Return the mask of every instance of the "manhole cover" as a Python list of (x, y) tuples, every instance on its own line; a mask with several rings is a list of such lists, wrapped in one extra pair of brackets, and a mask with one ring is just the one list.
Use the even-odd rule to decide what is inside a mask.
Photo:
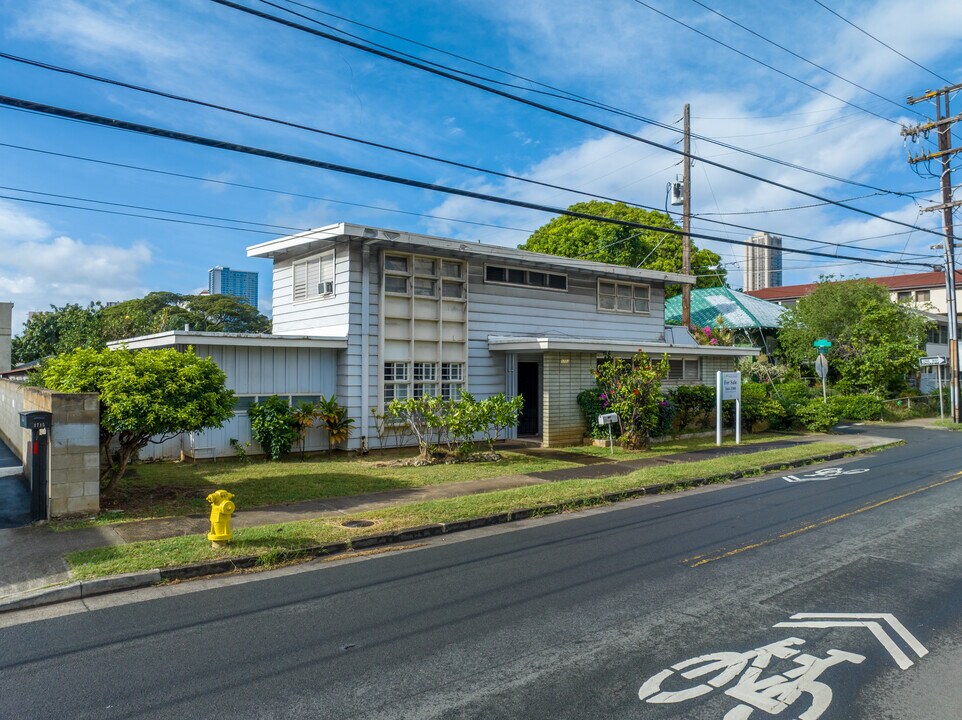
[(342, 523), (342, 526), (349, 528), (357, 528), (368, 527), (374, 525), (374, 522), (370, 520), (349, 520)]

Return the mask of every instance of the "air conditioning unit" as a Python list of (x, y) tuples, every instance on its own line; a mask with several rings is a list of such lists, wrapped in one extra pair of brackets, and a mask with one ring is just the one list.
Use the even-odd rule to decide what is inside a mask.
[(334, 290), (334, 283), (331, 281), (319, 283), (318, 288), (318, 293), (324, 295), (329, 294), (333, 294)]

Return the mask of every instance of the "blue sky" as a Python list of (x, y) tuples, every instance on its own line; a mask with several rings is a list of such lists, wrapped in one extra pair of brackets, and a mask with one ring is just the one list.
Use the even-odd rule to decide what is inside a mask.
[[(903, 99), (946, 83), (862, 34), (811, 0), (777, 3), (740, 0), (645, 0), (647, 4), (782, 71), (896, 123), (830, 98), (734, 53), (632, 0), (463, 0), (352, 1), (302, 0), (305, 4), (672, 125), (690, 102), (693, 132), (824, 172), (894, 191), (928, 191), (916, 200), (885, 194), (851, 201), (853, 205), (908, 223), (935, 226), (937, 217), (918, 209), (937, 197), (937, 180), (912, 172), (897, 123), (920, 121)], [(246, 258), (245, 246), (302, 229), (346, 221), (506, 245), (520, 244), (548, 215), (0, 108), (0, 197), (0, 217), (0, 299), (15, 302), (15, 331), (28, 311), (68, 302), (124, 300), (154, 289), (190, 292), (206, 286), (207, 269), (215, 264), (261, 271), (262, 309), (269, 309), (270, 263)], [(34, 0), (0, 5), (0, 37), (6, 53), (479, 166), (658, 207), (664, 207), (666, 185), (680, 170), (677, 156), (256, 18), (205, 0)], [(583, 199), (578, 195), (509, 181), (27, 66), (0, 58), (1, 94), (352, 166), (561, 207)], [(694, 228), (717, 236), (746, 240), (751, 231), (713, 227), (711, 218), (797, 235), (867, 247), (932, 255), (933, 236), (833, 207), (782, 211), (812, 200), (697, 162), (692, 170)], [(824, 4), (940, 76), (962, 83), (962, 4), (955, 0), (824, 0)], [(696, 140), (693, 153), (837, 200), (872, 193)], [(527, 83), (331, 17), (311, 15), (336, 27), (422, 58), (530, 87)], [(824, 274), (887, 275), (883, 267), (785, 255), (785, 284), (804, 282)], [(677, 132), (553, 98), (528, 96), (669, 146), (679, 139)], [(844, 82), (746, 33), (705, 6), (898, 104), (901, 108)], [(203, 227), (33, 203), (23, 199), (177, 218), (236, 228)], [(741, 286), (742, 248), (699, 240), (721, 253), (734, 287)], [(206, 220), (36, 194), (47, 193), (228, 219)], [(161, 172), (130, 169), (49, 154), (73, 155)], [(239, 1), (268, 13), (283, 14), (258, 0)], [(786, 239), (787, 246), (814, 248), (810, 243)], [(905, 265), (891, 272), (920, 271)], [(930, 104), (915, 109), (931, 116)]]

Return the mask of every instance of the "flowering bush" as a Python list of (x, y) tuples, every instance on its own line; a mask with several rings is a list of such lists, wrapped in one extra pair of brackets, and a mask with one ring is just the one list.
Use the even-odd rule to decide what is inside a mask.
[(688, 327), (695, 341), (702, 345), (716, 345), (729, 346), (734, 345), (734, 335), (733, 331), (724, 327), (724, 317), (718, 316), (715, 321), (714, 327), (708, 326), (700, 327), (692, 324)]
[(599, 398), (605, 410), (619, 414), (620, 439), (625, 446), (634, 449), (648, 447), (658, 426), (661, 415), (660, 403), (663, 399), (659, 381), (668, 375), (667, 355), (655, 364), (646, 354), (639, 352), (630, 359), (614, 359), (608, 356), (600, 363), (595, 373), (601, 391)]

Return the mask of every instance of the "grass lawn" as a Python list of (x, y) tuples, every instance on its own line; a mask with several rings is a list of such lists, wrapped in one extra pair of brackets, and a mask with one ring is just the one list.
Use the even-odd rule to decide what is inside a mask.
[(504, 452), (501, 461), (401, 467), (389, 465), (390, 461), (415, 457), (416, 451), (408, 449), (374, 453), (364, 456), (342, 454), (329, 457), (293, 458), (277, 462), (259, 460), (239, 461), (232, 458), (213, 462), (157, 462), (132, 465), (113, 497), (103, 498), (104, 511), (94, 520), (53, 523), (54, 528), (70, 529), (97, 524), (210, 512), (205, 497), (216, 489), (223, 488), (236, 495), (234, 501), (241, 510), (268, 505), (352, 495), (402, 488), (408, 488), (577, 466), (577, 463)]
[[(547, 504), (570, 504), (572, 508), (603, 504), (602, 494), (667, 482), (682, 483), (696, 478), (721, 476), (737, 470), (750, 471), (769, 464), (797, 462), (828, 453), (851, 450), (852, 446), (838, 442), (819, 442), (797, 447), (762, 451), (744, 455), (643, 469), (626, 476), (603, 479), (555, 482), (515, 489), (404, 505), (351, 516), (342, 516), (239, 529), (234, 534), (234, 540), (228, 547), (213, 549), (204, 535), (185, 536), (75, 552), (65, 557), (75, 577), (81, 579), (244, 555), (259, 555), (264, 565), (276, 563), (280, 553), (300, 548), (432, 523), (449, 522)], [(373, 520), (374, 526), (354, 529), (344, 527), (343, 523), (352, 519)]]
[(962, 431), (962, 423), (956, 423), (948, 418), (944, 420), (938, 420), (934, 421), (933, 425), (955, 431)]
[[(707, 437), (671, 440), (654, 444), (649, 450), (627, 450), (615, 444), (613, 455), (609, 446), (576, 446), (564, 448), (564, 452), (602, 457), (612, 457), (616, 460), (629, 459), (639, 457), (656, 457), (669, 454), (688, 452), (716, 447), (714, 435)], [(745, 445), (785, 440), (800, 440), (801, 434), (771, 433), (761, 433), (757, 434), (743, 434), (741, 444)], [(734, 443), (733, 437), (726, 435), (723, 439), (724, 446)]]

